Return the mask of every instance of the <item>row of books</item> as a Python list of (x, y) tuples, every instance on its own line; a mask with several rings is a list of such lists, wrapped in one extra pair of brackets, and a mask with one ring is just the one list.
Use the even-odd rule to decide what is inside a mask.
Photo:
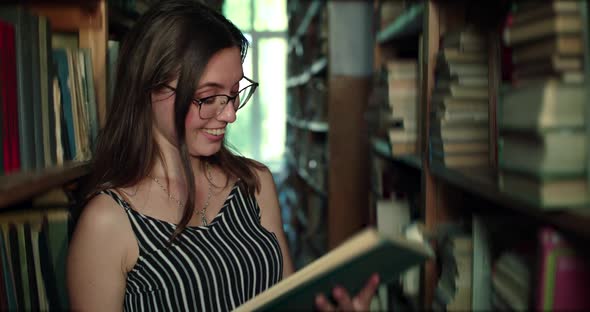
[(554, 1), (519, 3), (509, 16), (503, 35), (505, 45), (511, 50), (512, 82), (501, 94), (501, 106), (498, 121), (502, 145), (499, 151), (500, 184), (503, 189), (538, 203), (546, 209), (572, 208), (586, 206), (590, 199), (586, 177), (587, 164), (586, 125), (585, 119), (586, 91), (584, 72), (583, 24), (581, 14), (583, 1)]
[(0, 310), (7, 311), (64, 311), (68, 309), (68, 299), (66, 289), (66, 260), (69, 237), (70, 215), (67, 208), (54, 208), (44, 210), (37, 209), (21, 212), (0, 214)]
[(582, 253), (561, 232), (549, 227), (540, 227), (537, 232), (537, 240), (535, 248), (530, 248), (528, 241), (522, 246), (516, 245), (502, 250), (499, 255), (493, 262), (491, 292), (491, 306), (494, 310), (513, 311), (538, 310), (565, 311), (584, 310), (590, 308), (590, 299), (587, 295), (590, 291), (590, 265), (588, 265), (588, 255)]
[(90, 151), (98, 131), (97, 108), (94, 90), (93, 68), (89, 49), (78, 49), (77, 39), (70, 36), (52, 32), (50, 23), (45, 17), (32, 14), (23, 7), (12, 6), (0, 8), (0, 74), (2, 78), (0, 82), (1, 116), (2, 133), (0, 140), (2, 162), (0, 173), (7, 173), (39, 169), (58, 165), (67, 160), (87, 160), (90, 156)]
[(393, 156), (416, 154), (418, 149), (418, 88), (419, 77), (418, 64), (415, 59), (401, 59), (397, 58), (389, 60), (386, 64), (387, 78), (387, 102), (389, 105), (389, 117), (390, 121), (388, 133), (389, 143), (390, 143)]

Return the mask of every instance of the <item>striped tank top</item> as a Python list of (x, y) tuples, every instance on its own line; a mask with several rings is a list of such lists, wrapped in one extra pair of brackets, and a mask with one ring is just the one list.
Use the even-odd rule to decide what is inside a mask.
[(260, 222), (260, 210), (255, 197), (246, 192), (236, 182), (218, 214), (207, 226), (187, 227), (180, 236), (180, 240), (171, 245), (167, 242), (176, 228), (175, 224), (153, 218), (133, 210), (127, 202), (116, 193), (109, 190), (101, 192), (110, 196), (126, 211), (139, 246), (139, 257), (136, 264), (128, 274), (124, 302), (124, 311), (228, 311), (233, 309), (278, 282), (282, 277), (283, 258), (276, 236), (264, 228)]

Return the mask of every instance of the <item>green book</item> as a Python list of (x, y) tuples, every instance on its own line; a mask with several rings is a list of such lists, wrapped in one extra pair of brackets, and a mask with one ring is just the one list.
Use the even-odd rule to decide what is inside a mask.
[(355, 294), (363, 288), (372, 273), (378, 273), (382, 283), (388, 283), (400, 277), (402, 273), (411, 268), (424, 262), (433, 256), (433, 252), (429, 245), (399, 237), (389, 237), (382, 234), (372, 227), (368, 227), (344, 242), (339, 246), (302, 269), (238, 307), (236, 311), (252, 311), (313, 310), (316, 295), (322, 293), (328, 296), (336, 285), (344, 286), (351, 294)]

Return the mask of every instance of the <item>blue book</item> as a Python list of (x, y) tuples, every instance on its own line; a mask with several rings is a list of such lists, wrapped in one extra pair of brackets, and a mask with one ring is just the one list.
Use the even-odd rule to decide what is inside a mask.
[(62, 120), (63, 124), (62, 129), (66, 130), (62, 134), (64, 150), (64, 158), (67, 160), (71, 160), (75, 158), (76, 154), (76, 145), (74, 123), (74, 117), (72, 104), (71, 91), (67, 82), (68, 82), (70, 73), (69, 72), (67, 53), (65, 49), (57, 48), (53, 49), (53, 53), (60, 90), (62, 105)]

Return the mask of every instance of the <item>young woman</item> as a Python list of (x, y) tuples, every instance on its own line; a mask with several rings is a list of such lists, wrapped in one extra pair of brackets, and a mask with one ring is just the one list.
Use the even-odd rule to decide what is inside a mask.
[[(232, 154), (223, 144), (227, 125), (235, 121), (237, 113), (248, 101), (259, 85), (243, 75), (242, 64), (249, 43), (240, 31), (220, 14), (195, 1), (175, 0), (159, 2), (141, 18), (127, 36), (121, 48), (116, 84), (107, 122), (101, 133), (95, 154), (93, 173), (95, 186), (79, 219), (70, 246), (68, 260), (68, 287), (72, 309), (109, 311), (126, 310), (208, 311), (233, 309), (292, 273), (293, 267), (282, 225), (275, 186), (270, 171), (260, 163)], [(341, 287), (333, 290), (341, 309), (366, 309), (378, 282), (374, 277), (354, 300)], [(335, 308), (321, 294), (316, 301), (318, 308), (326, 310)]]

